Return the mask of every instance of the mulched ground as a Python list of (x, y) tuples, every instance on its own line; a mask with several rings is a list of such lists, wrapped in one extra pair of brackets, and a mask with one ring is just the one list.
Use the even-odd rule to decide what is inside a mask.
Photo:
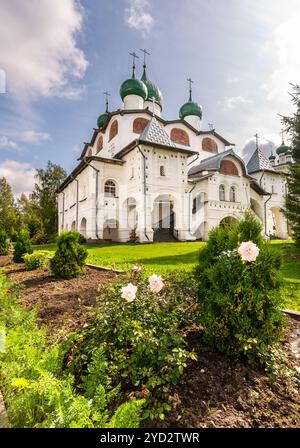
[[(199, 361), (190, 363), (181, 382), (174, 391), (172, 402), (173, 408), (164, 421), (144, 422), (143, 427), (176, 427), (180, 428), (191, 427), (197, 428), (216, 427), (300, 427), (300, 400), (299, 387), (300, 359), (300, 322), (289, 318), (289, 324), (283, 344), (285, 373), (276, 377), (273, 381), (263, 370), (254, 369), (242, 363), (235, 363), (226, 357), (209, 349), (202, 343), (201, 332), (192, 329), (188, 335), (189, 346), (197, 352)], [(83, 326), (88, 319), (88, 311), (95, 305), (99, 287), (106, 282), (116, 280), (117, 275), (113, 273), (87, 268), (81, 278), (69, 280), (55, 280), (47, 268), (33, 271), (26, 271), (23, 264), (11, 264), (11, 258), (2, 256), (0, 260), (0, 266), (6, 266), (6, 274), (18, 285), (22, 284), (26, 287), (20, 289), (19, 300), (28, 309), (38, 304), (41, 323), (46, 324), (48, 335), (52, 338), (57, 338)], [(298, 369), (298, 383), (295, 378)]]
[(16, 285), (20, 287), (19, 294), (19, 301), (25, 308), (30, 309), (38, 304), (39, 311), (38, 315), (40, 319), (40, 323), (46, 325), (48, 335), (55, 337), (66, 335), (84, 325), (88, 319), (88, 311), (95, 305), (96, 299), (99, 295), (98, 289), (105, 283), (116, 280), (117, 276), (114, 272), (102, 271), (86, 267), (83, 274), (78, 278), (67, 280), (60, 280), (56, 279), (52, 276), (49, 268), (43, 268), (31, 271), (26, 271), (23, 264), (18, 264), (12, 263), (10, 256), (0, 256), (0, 267), (5, 266), (5, 273)]
[(201, 334), (194, 332), (189, 334), (188, 339), (190, 348), (194, 348), (198, 356), (198, 361), (189, 365), (180, 384), (178, 384), (173, 395), (173, 411), (169, 413), (164, 421), (146, 422), (143, 426), (154, 427), (179, 427), (209, 428), (216, 427), (222, 428), (293, 427), (300, 427), (300, 396), (299, 392), (300, 368), (300, 322), (289, 318), (289, 324), (285, 337), (283, 348), (286, 358), (284, 362), (286, 373), (273, 380), (261, 369), (253, 369), (246, 364), (236, 363), (219, 353), (212, 351), (201, 342)]

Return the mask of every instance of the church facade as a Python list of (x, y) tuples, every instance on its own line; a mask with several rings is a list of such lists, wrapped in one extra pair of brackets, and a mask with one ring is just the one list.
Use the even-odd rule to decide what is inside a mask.
[(134, 65), (132, 76), (121, 85), (120, 95), (124, 105), (116, 111), (108, 111), (108, 101), (106, 105), (106, 112), (100, 115), (90, 141), (85, 144), (77, 166), (58, 189), (58, 209), (59, 231), (77, 230), (89, 240), (109, 240), (123, 242), (136, 239), (140, 242), (177, 240), (181, 241), (206, 240), (210, 229), (222, 223), (238, 221), (246, 210), (251, 210), (262, 223), (265, 237), (288, 238), (288, 224), (282, 211), (286, 194), (286, 177), (292, 160), (290, 150), (284, 143), (267, 159), (258, 146), (247, 164), (236, 154), (231, 143), (213, 129), (201, 130), (202, 107), (192, 99), (191, 83), (188, 100), (180, 109), (178, 118), (169, 121), (162, 118), (162, 96), (158, 88), (150, 81), (144, 63), (144, 70), (141, 79), (136, 78)]

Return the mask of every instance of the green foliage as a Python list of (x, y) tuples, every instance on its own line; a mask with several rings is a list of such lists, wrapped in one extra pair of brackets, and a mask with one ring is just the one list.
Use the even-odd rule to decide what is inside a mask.
[(9, 420), (12, 427), (40, 427), (63, 428), (102, 427), (138, 427), (143, 400), (135, 400), (112, 407), (111, 400), (116, 396), (99, 383), (93, 397), (81, 395), (75, 390), (73, 376), (62, 370), (65, 346), (56, 344), (49, 346), (46, 342), (44, 329), (37, 329), (36, 320), (36, 310), (27, 311), (21, 308), (15, 301), (15, 294), (7, 294), (8, 290), (13, 290), (13, 286), (0, 274), (0, 326), (6, 328), (6, 341), (5, 352), (0, 354), (0, 386), (3, 393), (7, 407)]
[(57, 219), (58, 214), (56, 196), (56, 191), (65, 178), (67, 173), (59, 166), (48, 161), (46, 169), (38, 169), (37, 172), (38, 183), (36, 183), (32, 194), (32, 203), (37, 215), (40, 219), (42, 231), (47, 241), (54, 239), (57, 233), (58, 226)]
[(54, 256), (51, 261), (51, 267), (53, 275), (57, 278), (61, 278), (68, 279), (72, 278), (77, 277), (81, 274), (84, 268), (86, 257), (87, 259), (87, 250), (79, 244), (80, 234), (77, 232), (71, 231), (60, 233), (57, 239), (57, 249)]
[(207, 243), (200, 252), (198, 270), (200, 271), (211, 264), (222, 252), (235, 249), (242, 241), (251, 241), (260, 247), (263, 243), (263, 240), (261, 235), (262, 229), (262, 225), (251, 212), (247, 211), (236, 226), (226, 225), (213, 228), (209, 233), (209, 238)]
[[(234, 231), (215, 229), (211, 232), (208, 246), (213, 248), (213, 255), (208, 260), (202, 259), (206, 254), (206, 250), (201, 252), (199, 266), (196, 270), (196, 276), (198, 283), (198, 294), (202, 305), (200, 319), (205, 329), (204, 334), (205, 339), (211, 346), (231, 356), (237, 357), (244, 354), (250, 362), (254, 363), (259, 361), (263, 362), (268, 351), (272, 345), (279, 341), (284, 322), (283, 315), (279, 308), (282, 304), (280, 289), (281, 282), (278, 273), (282, 259), (275, 253), (270, 251), (267, 245), (260, 242), (259, 229), (247, 216), (241, 225)], [(260, 253), (254, 262), (243, 261), (237, 251), (237, 246), (233, 247), (233, 242), (240, 244), (251, 236), (260, 245)]]
[(288, 194), (286, 198), (286, 215), (293, 231), (293, 235), (298, 246), (300, 247), (300, 172), (300, 85), (293, 85), (292, 101), (296, 109), (292, 117), (283, 117), (283, 122), (291, 139), (291, 147), (294, 164), (290, 166), (290, 176), (287, 177)]
[(7, 255), (9, 252), (9, 247), (10, 247), (7, 236), (4, 230), (0, 230), (0, 255)]
[(19, 232), (16, 243), (14, 247), (14, 254), (13, 258), (14, 262), (19, 263), (23, 262), (23, 257), (26, 253), (31, 254), (33, 250), (32, 249), (30, 242), (29, 233), (26, 229), (23, 229)]
[(164, 411), (170, 409), (168, 402), (171, 386), (175, 385), (179, 380), (187, 364), (188, 359), (195, 359), (195, 354), (187, 350), (185, 338), (180, 329), (192, 322), (197, 305), (192, 297), (193, 291), (189, 283), (191, 279), (176, 279), (169, 279), (167, 287), (157, 294), (150, 291), (147, 283), (137, 274), (133, 274), (129, 280), (139, 287), (135, 300), (129, 304), (121, 296), (121, 287), (129, 283), (124, 279), (119, 283), (106, 285), (101, 291), (97, 304), (97, 311), (89, 327), (74, 344), (74, 348), (71, 352), (74, 360), (71, 366), (72, 372), (83, 378), (83, 384), (86, 392), (89, 396), (93, 395), (99, 384), (110, 384), (114, 388), (118, 388), (122, 383), (122, 390), (129, 391), (138, 398), (143, 397), (147, 400), (147, 409), (144, 414), (144, 418), (157, 416), (164, 417)]
[(33, 253), (29, 254), (25, 254), (23, 257), (25, 264), (26, 269), (29, 270), (34, 270), (43, 267), (47, 264), (48, 260), (51, 256), (50, 252), (48, 251), (34, 251)]
[(0, 180), (0, 230), (3, 230), (10, 237), (17, 223), (17, 218), (13, 194), (10, 186), (3, 176)]

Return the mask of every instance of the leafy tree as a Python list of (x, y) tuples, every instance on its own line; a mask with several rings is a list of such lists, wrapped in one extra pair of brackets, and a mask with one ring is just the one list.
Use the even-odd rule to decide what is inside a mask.
[(0, 180), (0, 229), (5, 231), (8, 236), (12, 236), (11, 235), (16, 225), (17, 221), (16, 211), (15, 206), (13, 193), (11, 188), (6, 179), (3, 176)]
[(287, 180), (288, 188), (288, 194), (286, 200), (286, 215), (291, 225), (297, 245), (300, 245), (300, 85), (292, 85), (292, 101), (296, 108), (295, 113), (290, 117), (283, 117), (283, 123), (285, 124), (287, 132), (290, 134), (291, 140), (291, 144), (292, 156), (295, 163), (290, 167), (290, 175)]
[(47, 240), (51, 240), (57, 235), (58, 225), (57, 215), (58, 213), (56, 197), (56, 191), (66, 176), (66, 173), (61, 166), (48, 162), (46, 169), (37, 169), (37, 179), (32, 196), (33, 205), (40, 219), (42, 230)]
[(42, 225), (41, 220), (37, 212), (37, 208), (35, 207), (33, 202), (30, 197), (28, 197), (23, 193), (17, 201), (17, 209), (18, 217), (20, 221), (20, 227), (25, 227), (28, 229), (31, 239), (41, 231)]

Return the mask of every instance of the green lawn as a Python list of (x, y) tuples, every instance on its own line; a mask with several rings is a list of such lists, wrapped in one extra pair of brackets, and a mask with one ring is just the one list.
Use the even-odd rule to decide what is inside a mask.
[[(206, 243), (198, 242), (179, 242), (177, 243), (126, 244), (109, 243), (93, 245), (86, 245), (88, 252), (88, 263), (124, 270), (130, 269), (135, 264), (139, 264), (143, 266), (145, 272), (150, 273), (162, 274), (176, 270), (191, 270), (197, 261), (199, 249)], [(300, 310), (300, 251), (297, 249), (292, 241), (286, 241), (276, 240), (271, 242), (271, 249), (283, 255), (283, 264), (281, 271), (284, 281), (284, 285), (282, 289), (285, 300), (285, 307)], [(36, 247), (36, 249), (46, 249), (52, 251), (56, 250), (54, 245)]]

